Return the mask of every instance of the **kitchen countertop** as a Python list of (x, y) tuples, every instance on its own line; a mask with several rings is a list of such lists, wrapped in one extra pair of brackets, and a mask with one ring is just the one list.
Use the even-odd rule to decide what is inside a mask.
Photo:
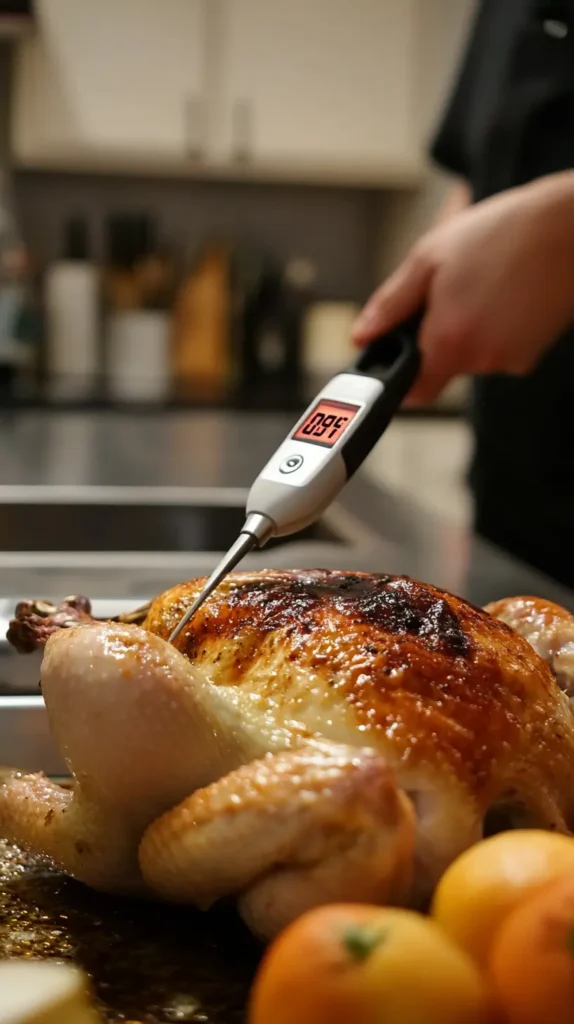
[[(134, 495), (153, 487), (184, 502), (187, 487), (208, 493), (226, 487), (228, 498), (242, 504), (252, 481), (294, 422), (293, 414), (223, 412), (202, 410), (142, 415), (123, 413), (25, 411), (0, 415), (0, 503), (9, 500), (49, 500), (59, 493), (88, 500), (95, 489), (121, 488)], [(404, 500), (359, 472), (345, 489), (333, 509), (336, 520), (353, 542), (336, 545), (292, 540), (287, 544), (249, 557), (243, 564), (247, 568), (265, 565), (338, 568), (407, 574), (441, 586), (479, 604), (507, 595), (526, 592), (547, 596), (574, 610), (574, 594), (525, 567), (451, 523), (442, 522), (414, 502)], [(58, 559), (57, 552), (46, 558), (3, 551), (0, 536), (0, 594), (9, 598), (30, 595), (52, 597), (80, 590), (92, 597), (129, 599), (152, 596), (186, 576), (208, 571), (215, 561), (213, 552), (149, 557), (140, 565), (133, 559), (122, 565), (120, 559)]]
[[(125, 523), (124, 505), (150, 500), (150, 495), (169, 504), (169, 512), (157, 512), (171, 542), (172, 523), (177, 521), (176, 505), (184, 505), (184, 516), (194, 516), (193, 505), (207, 504), (209, 517), (216, 502), (234, 505), (240, 523), (250, 483), (293, 424), (293, 415), (260, 413), (184, 412), (144, 416), (121, 413), (43, 413), (31, 411), (3, 418), (0, 424), (0, 519), (8, 529), (23, 516), (27, 527), (18, 534), (26, 539), (34, 529), (43, 547), (59, 512), (49, 509), (38, 524), (48, 502), (72, 501), (64, 534), (71, 528), (88, 551), (9, 551), (9, 537), (0, 542), (0, 746), (4, 763), (24, 770), (59, 775), (66, 770), (53, 740), (38, 687), (41, 652), (21, 657), (3, 639), (16, 602), (29, 596), (58, 600), (67, 594), (82, 593), (94, 599), (94, 614), (103, 619), (133, 608), (181, 580), (210, 572), (219, 557), (216, 551), (123, 551), (124, 541), (113, 532), (119, 551), (90, 551), (90, 530), (97, 529), (100, 501), (116, 501)], [(574, 611), (574, 595), (512, 560), (453, 525), (440, 520), (414, 502), (404, 501), (359, 471), (322, 519), (336, 534), (310, 541), (297, 537), (245, 559), (241, 567), (326, 568), (406, 574), (435, 584), (481, 605), (506, 595), (526, 593), (549, 597)], [(5, 508), (3, 502), (35, 503), (33, 517)], [(85, 529), (75, 529), (76, 501), (91, 504), (91, 511), (77, 507), (78, 518), (84, 516)], [(133, 535), (128, 518), (128, 540)]]

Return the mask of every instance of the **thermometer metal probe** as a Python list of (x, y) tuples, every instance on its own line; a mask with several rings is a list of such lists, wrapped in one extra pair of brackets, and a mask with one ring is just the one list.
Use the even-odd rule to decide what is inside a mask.
[(246, 520), (238, 538), (217, 566), (200, 593), (177, 624), (169, 639), (173, 641), (219, 584), (251, 550), (262, 548), (270, 538), (294, 534), (314, 522), (332, 502), (378, 441), (415, 381), (420, 365), (417, 337), (420, 320), (418, 316), (377, 338), (364, 349), (350, 368), (334, 376), (310, 405), (253, 483), (247, 499)]

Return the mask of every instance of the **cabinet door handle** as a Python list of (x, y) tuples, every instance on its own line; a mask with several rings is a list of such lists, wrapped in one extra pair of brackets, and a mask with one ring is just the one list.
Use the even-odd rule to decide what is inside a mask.
[(252, 158), (253, 152), (253, 109), (250, 101), (244, 99), (235, 101), (232, 112), (232, 136), (233, 144), (232, 159), (238, 163), (246, 163)]
[(189, 160), (200, 161), (203, 156), (203, 143), (205, 128), (205, 110), (203, 98), (195, 93), (187, 97), (184, 104), (185, 136), (185, 145), (186, 155)]

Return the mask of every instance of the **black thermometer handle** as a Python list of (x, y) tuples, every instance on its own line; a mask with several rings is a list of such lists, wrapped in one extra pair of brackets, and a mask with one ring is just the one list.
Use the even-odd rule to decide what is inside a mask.
[(418, 334), (422, 319), (422, 312), (417, 314), (388, 332), (376, 338), (363, 349), (354, 363), (346, 372), (374, 378), (384, 384), (381, 394), (374, 402), (357, 430), (351, 434), (347, 443), (343, 445), (341, 451), (349, 478), (359, 467), (375, 445), (398, 410), (417, 378), (421, 361), (418, 343)]

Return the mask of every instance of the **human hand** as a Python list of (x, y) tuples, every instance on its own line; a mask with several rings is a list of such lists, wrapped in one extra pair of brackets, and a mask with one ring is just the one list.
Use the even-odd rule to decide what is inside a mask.
[(525, 373), (531, 370), (545, 351), (574, 320), (574, 172), (564, 172), (509, 191), (475, 205), (433, 228), (416, 244), (400, 267), (372, 294), (353, 330), (354, 343), (363, 345), (423, 308), (425, 312), (419, 336), (422, 359), (421, 374), (409, 397), (409, 405), (432, 401), (450, 379), (458, 374)]

